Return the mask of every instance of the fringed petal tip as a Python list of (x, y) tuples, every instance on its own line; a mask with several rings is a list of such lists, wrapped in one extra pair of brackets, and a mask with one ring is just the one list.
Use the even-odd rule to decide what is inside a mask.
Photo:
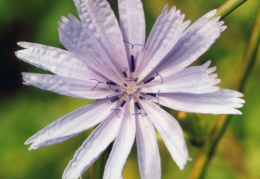
[[(180, 170), (184, 170), (186, 165), (187, 165), (187, 162), (192, 161), (192, 158), (188, 155), (188, 151), (187, 154), (186, 159), (183, 160), (183, 163), (177, 162), (175, 161), (178, 166)], [(187, 148), (186, 149), (187, 151)]]
[(37, 75), (33, 75), (37, 73), (24, 72), (20, 73), (22, 74), (22, 78), (24, 86), (25, 85), (31, 85), (34, 83), (32, 82), (36, 82), (39, 81), (39, 77), (38, 79)]
[(68, 16), (70, 20), (78, 20), (75, 16), (69, 13), (66, 15)]
[(35, 136), (33, 136), (31, 137), (23, 143), (25, 144), (23, 145), (27, 145), (31, 144), (29, 148), (28, 149), (29, 151), (34, 150), (36, 150), (40, 148), (41, 147), (37, 146), (35, 139)]
[(222, 33), (225, 29), (226, 31), (227, 26), (221, 26), (220, 29)]
[(242, 108), (244, 106), (245, 100), (241, 98), (241, 97), (245, 96), (243, 94), (237, 91), (233, 90), (224, 89), (220, 89), (220, 95), (219, 97), (224, 100), (228, 100), (223, 104), (223, 107), (226, 106), (225, 110), (221, 113), (221, 112), (215, 114), (229, 114), (238, 115), (242, 115), (242, 112), (237, 108)]
[(166, 5), (165, 3), (165, 7), (164, 5), (161, 15), (162, 14), (166, 15), (168, 11), (169, 7), (168, 3)]
[[(233, 91), (233, 93), (235, 96), (240, 98), (244, 96), (244, 94), (238, 91)], [(245, 103), (245, 101), (243, 99), (244, 102), (242, 103)]]
[(180, 170), (184, 170), (186, 165), (187, 165), (187, 161), (192, 161), (192, 158), (188, 156), (187, 157), (185, 163), (181, 166), (179, 166)]
[(61, 21), (58, 21), (59, 26), (58, 29), (65, 29), (67, 24), (71, 22), (70, 21), (71, 19), (66, 18), (68, 17), (62, 16), (61, 19)]
[(214, 16), (217, 12), (217, 9), (214, 9), (210, 11), (206, 14), (206, 17), (210, 18)]
[(208, 17), (209, 21), (210, 21), (216, 24), (216, 28), (217, 26), (220, 30), (220, 32), (222, 32), (228, 27), (224, 25), (224, 21), (220, 21), (221, 17), (222, 16), (212, 17), (216, 14), (217, 10), (218, 9), (215, 9), (209, 12), (205, 15), (205, 19), (207, 19)]
[(198, 94), (185, 93), (165, 94), (161, 94), (160, 97), (160, 104), (173, 109), (186, 112), (191, 112), (207, 114), (212, 114), (216, 115), (223, 114), (232, 114), (239, 115), (243, 114), (237, 109), (243, 107), (243, 103), (245, 103), (245, 100), (240, 98), (244, 95), (241, 93), (233, 90), (223, 89), (219, 89), (213, 92)]
[(186, 144), (187, 143), (184, 143), (183, 148), (184, 152), (185, 150), (186, 156), (185, 160), (182, 161), (184, 161), (183, 165), (180, 166), (179, 164), (179, 167), (182, 171), (183, 170), (184, 170), (185, 167), (188, 161), (192, 161), (192, 158), (189, 156), (188, 151)]
[(31, 74), (32, 73), (25, 72), (20, 73), (22, 74), (22, 78), (23, 82), (21, 82), (25, 85), (29, 85), (31, 84), (27, 82), (30, 81), (31, 77), (30, 73)]
[(245, 95), (240, 92), (232, 90), (229, 90), (233, 92), (234, 98), (234, 102), (233, 106), (234, 110), (235, 111), (237, 112), (233, 114), (240, 115), (244, 114), (239, 110), (235, 108), (241, 108), (245, 105), (244, 104), (246, 101), (243, 99), (241, 98)]
[(32, 150), (36, 150), (40, 148), (42, 148), (38, 146), (37, 143), (39, 144), (39, 141), (37, 139), (37, 135), (34, 135), (32, 136), (24, 142), (24, 145), (29, 145), (31, 146), (27, 149), (30, 151)]
[(17, 41), (17, 45), (21, 47), (26, 48), (34, 47), (35, 45), (35, 43), (28, 42), (22, 41), (18, 42)]
[(38, 150), (36, 149), (40, 148), (32, 144), (28, 149), (29, 151), (34, 150)]
[(62, 179), (81, 179), (81, 173), (73, 170), (71, 171), (70, 169), (69, 171), (66, 169), (63, 174)]
[(209, 76), (211, 74), (211, 77), (217, 78), (218, 76), (218, 74), (214, 73), (213, 75), (212, 73), (216, 71), (217, 69), (217, 67), (213, 66), (215, 67), (210, 67), (209, 69), (210, 64), (211, 66), (212, 61), (210, 60), (208, 60), (208, 61), (201, 65), (201, 66), (204, 72), (205, 71)]
[(191, 23), (191, 20), (185, 20), (182, 25), (183, 26), (183, 30), (187, 28)]
[(44, 141), (44, 138), (43, 140), (41, 139), (35, 139), (31, 141), (29, 141), (29, 139), (23, 144), (27, 145), (31, 144), (29, 148), (28, 149), (29, 151), (34, 150), (35, 150), (51, 145), (56, 144), (52, 141)]
[(24, 48), (23, 50), (19, 50), (15, 52), (14, 51), (15, 56), (21, 60), (24, 60), (23, 56)]
[(69, 17), (61, 16), (61, 21), (58, 21), (59, 26), (58, 29), (58, 30), (65, 29), (66, 29), (68, 24), (72, 22), (76, 22), (79, 23), (79, 20), (73, 15), (69, 13), (68, 14), (67, 16)]
[(34, 136), (31, 137), (24, 142), (24, 145), (28, 145), (34, 142), (35, 140)]
[(217, 27), (219, 27), (221, 33), (222, 32), (228, 27), (225, 25), (224, 26), (224, 21), (220, 21), (221, 17), (222, 16), (218, 16), (212, 19), (211, 20), (216, 23)]
[(200, 66), (204, 69), (205, 69), (209, 67), (211, 65), (212, 61), (210, 60), (209, 60)]
[(21, 56), (19, 51), (21, 50), (14, 52), (15, 56), (20, 59)]

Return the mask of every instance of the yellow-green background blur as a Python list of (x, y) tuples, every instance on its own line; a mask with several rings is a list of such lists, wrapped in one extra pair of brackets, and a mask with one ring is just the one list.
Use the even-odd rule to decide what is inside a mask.
[[(19, 41), (28, 41), (63, 48), (59, 42), (57, 28), (60, 17), (69, 13), (77, 15), (73, 0), (0, 0), (0, 131), (0, 179), (56, 179), (61, 177), (66, 166), (91, 131), (85, 132), (65, 142), (33, 151), (28, 151), (28, 147), (23, 144), (25, 140), (47, 125), (62, 116), (78, 108), (91, 102), (90, 100), (76, 99), (41, 90), (34, 87), (22, 85), (21, 76), (21, 71), (40, 72), (45, 72), (19, 60), (14, 56), (14, 52), (20, 48), (15, 44)], [(220, 144), (215, 156), (210, 165), (205, 178), (214, 179), (245, 179), (253, 179), (260, 178), (260, 78), (259, 73), (260, 69), (259, 52), (258, 59), (244, 88), (246, 104), (242, 109), (243, 115), (233, 117), (232, 121)], [(217, 72), (222, 80), (220, 86), (224, 88), (230, 87), (248, 40), (260, 2), (256, 0), (250, 0), (225, 18), (225, 23), (228, 27), (217, 41), (196, 63), (202, 63), (209, 59), (218, 67)], [(161, 140), (159, 138), (160, 151), (162, 163), (162, 179), (177, 178), (188, 178), (199, 148), (191, 144), (196, 140), (200, 141), (207, 136), (210, 128), (216, 119), (214, 115), (190, 115), (181, 123), (184, 129), (190, 155), (193, 159), (183, 171), (179, 170)], [(147, 34), (151, 29), (164, 4), (175, 5), (185, 14), (187, 19), (195, 20), (212, 9), (217, 8), (225, 2), (224, 0), (143, 0), (147, 26)], [(125, 179), (139, 179), (136, 146), (135, 144), (122, 174)], [(110, 0), (113, 9), (118, 12), (116, 0)], [(82, 178), (88, 178), (90, 170), (87, 170)]]

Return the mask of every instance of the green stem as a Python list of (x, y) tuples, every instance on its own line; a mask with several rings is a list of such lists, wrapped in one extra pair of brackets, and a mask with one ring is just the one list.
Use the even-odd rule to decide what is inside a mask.
[[(205, 145), (199, 153), (195, 161), (195, 163), (190, 175), (190, 179), (196, 179), (203, 178), (205, 172), (211, 159), (212, 158), (218, 143), (221, 138), (226, 130), (232, 116), (228, 115), (220, 115), (215, 123), (211, 132), (208, 140), (207, 140)], [(249, 74), (252, 70), (253, 67), (256, 60), (256, 56), (260, 41), (260, 10), (259, 10), (248, 44), (243, 57), (239, 68), (235, 77), (234, 84), (233, 82), (232, 88), (236, 90), (242, 91), (243, 88), (247, 79), (248, 79)]]
[(216, 12), (215, 17), (220, 16), (221, 16), (222, 19), (230, 13), (241, 5), (248, 0), (228, 0), (227, 2), (222, 5), (222, 6), (218, 8), (217, 13)]
[(90, 175), (90, 179), (101, 179), (103, 178), (103, 174), (105, 167), (106, 162), (108, 158), (112, 148), (112, 144), (111, 143), (99, 158), (92, 166)]

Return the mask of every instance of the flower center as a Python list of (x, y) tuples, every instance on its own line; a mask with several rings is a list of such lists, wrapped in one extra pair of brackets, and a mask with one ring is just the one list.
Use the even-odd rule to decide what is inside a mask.
[(129, 82), (124, 84), (123, 88), (122, 88), (121, 92), (129, 96), (131, 96), (135, 94), (137, 90), (136, 86), (136, 82), (132, 81)]

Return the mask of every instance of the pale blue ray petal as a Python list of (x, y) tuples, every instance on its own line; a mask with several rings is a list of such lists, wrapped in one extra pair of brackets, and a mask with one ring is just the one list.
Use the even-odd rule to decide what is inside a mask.
[(109, 89), (108, 85), (102, 83), (96, 86), (97, 82), (93, 80), (83, 80), (66, 77), (60, 77), (62, 76), (44, 74), (30, 73), (22, 73), (24, 82), (24, 84), (28, 85), (32, 85), (39, 88), (50, 91), (60, 94), (77, 98), (97, 99), (101, 99), (105, 98), (109, 95), (113, 94), (114, 92)]
[[(217, 91), (212, 93), (198, 94), (182, 93), (160, 94), (159, 100), (161, 105), (177, 110), (187, 112), (203, 113), (210, 114), (242, 114), (239, 110), (235, 109), (243, 107), (244, 100), (240, 98), (240, 97), (244, 96), (242, 94), (236, 91), (225, 89), (221, 89)], [(157, 99), (153, 100), (157, 101)]]
[(216, 40), (220, 35), (224, 28), (223, 22), (219, 22), (219, 17), (211, 19), (210, 18), (216, 13), (216, 9), (203, 16), (193, 24), (185, 30), (182, 36), (179, 40), (175, 45), (171, 51), (164, 59), (157, 69), (161, 75), (165, 76), (176, 73), (181, 70), (185, 68), (193, 62), (200, 56), (209, 49), (209, 48)]
[(157, 140), (156, 134), (153, 126), (150, 120), (147, 116), (142, 117), (142, 116), (137, 115), (136, 118), (136, 138), (138, 157), (139, 171), (142, 179), (160, 179), (161, 177), (161, 164), (160, 157)]
[(92, 33), (82, 27), (82, 23), (77, 20), (73, 15), (69, 15), (69, 19), (62, 17), (62, 21), (59, 22), (59, 28), (58, 28), (60, 36), (60, 40), (63, 45), (74, 55), (79, 59), (88, 65), (89, 68), (94, 70), (103, 76), (113, 81), (119, 82), (123, 82), (122, 77), (121, 79), (122, 74), (116, 67), (116, 65), (107, 54), (103, 48), (97, 40)]
[(168, 113), (155, 104), (151, 101), (146, 101), (140, 100), (142, 107), (145, 111), (162, 138), (165, 144), (173, 159), (179, 167), (180, 169), (184, 169), (184, 167), (186, 164), (187, 160), (191, 160), (189, 157), (187, 149), (186, 144), (181, 127), (180, 126), (176, 119), (175, 119)]
[(126, 41), (132, 44), (139, 44), (132, 47), (130, 44), (126, 43), (125, 44), (129, 61), (130, 63), (130, 55), (133, 55), (137, 58), (140, 52), (144, 47), (145, 43), (145, 39), (146, 31), (145, 27), (146, 27), (144, 14), (143, 5), (141, 0), (118, 0), (118, 4), (119, 14), (120, 25), (124, 41)]
[(47, 126), (43, 129), (28, 139), (25, 143), (26, 144), (34, 143), (30, 146), (29, 150), (35, 150), (39, 148), (59, 143), (77, 135), (81, 132), (93, 127), (108, 117), (111, 113), (111, 108), (115, 107), (116, 103), (110, 104), (105, 100), (100, 100), (86, 106), (80, 108), (64, 116)]
[(122, 177), (122, 171), (132, 147), (134, 142), (135, 136), (135, 129), (136, 131), (135, 122), (135, 116), (131, 114), (135, 113), (134, 112), (134, 107), (133, 100), (132, 100), (126, 104), (125, 109), (125, 114), (121, 117), (122, 122), (120, 128), (120, 130), (114, 144), (106, 164), (105, 169), (103, 176), (103, 179), (121, 179)]
[[(214, 72), (215, 72), (217, 68), (215, 67), (213, 67), (209, 68), (210, 64), (211, 64), (211, 60), (210, 60), (205, 63), (199, 66), (193, 66), (186, 68), (182, 70), (177, 73), (171, 74), (170, 72), (167, 76), (166, 74), (160, 78), (160, 76), (158, 76), (150, 83), (146, 85), (156, 85), (161, 84), (165, 82), (171, 82), (171, 80), (173, 80), (177, 78), (180, 78), (186, 76), (191, 76), (197, 73), (202, 74), (206, 75), (205, 76), (209, 75)], [(144, 81), (148, 79), (147, 77)]]
[(166, 5), (161, 14), (156, 21), (153, 27), (146, 44), (142, 55), (138, 58), (137, 65), (136, 74), (139, 78), (141, 80), (147, 76), (161, 61), (169, 52), (173, 47), (181, 36), (183, 32), (184, 28), (186, 28), (187, 24), (183, 22), (185, 15), (181, 14), (180, 10), (176, 10), (175, 6), (171, 8), (171, 9), (167, 14), (167, 7)]
[(74, 0), (76, 6), (78, 11), (79, 16), (83, 25), (83, 28), (86, 29), (93, 35), (115, 65), (119, 71), (129, 67), (125, 48), (121, 31), (117, 20), (114, 13), (109, 4), (106, 0)]
[(99, 156), (115, 138), (118, 134), (121, 122), (121, 118), (119, 118), (114, 114), (112, 114), (97, 127), (83, 144), (78, 150), (74, 156), (74, 157), (70, 162), (63, 174), (63, 179), (76, 179), (80, 177), (82, 173), (90, 167), (96, 160)]
[(66, 77), (70, 77), (80, 79), (91, 79), (104, 80), (104, 78), (89, 68), (86, 64), (81, 61), (68, 51), (53, 47), (38, 44), (34, 43), (24, 42), (19, 42), (18, 45), (27, 49), (20, 50), (15, 53), (17, 57), (26, 62), (43, 69), (50, 71), (55, 74)]
[(147, 84), (142, 86), (142, 92), (155, 93), (159, 92), (162, 93), (174, 93), (178, 92), (185, 93), (196, 93), (198, 94), (212, 92), (219, 90), (219, 87), (213, 85), (220, 83), (220, 79), (217, 78), (217, 74), (210, 74), (209, 72), (213, 73), (216, 68), (206, 68), (209, 66), (210, 62), (208, 62), (201, 66), (195, 66), (187, 68), (175, 74), (169, 74), (171, 75), (164, 77), (163, 75), (162, 79), (158, 76), (155, 80)]

